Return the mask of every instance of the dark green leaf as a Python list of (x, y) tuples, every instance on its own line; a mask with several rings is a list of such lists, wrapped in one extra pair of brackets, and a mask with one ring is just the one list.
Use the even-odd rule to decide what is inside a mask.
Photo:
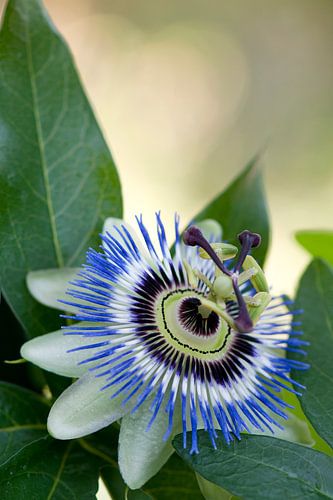
[[(1, 334), (0, 339), (0, 380), (21, 385), (27, 388), (37, 390), (39, 393), (47, 383), (43, 371), (36, 366), (28, 363), (8, 363), (8, 361), (20, 360), (20, 348), (25, 338), (24, 332), (21, 325), (6, 302), (2, 295), (0, 301)], [(47, 374), (48, 382), (50, 384), (51, 374)]]
[(5, 14), (0, 37), (0, 110), (1, 124), (0, 147), (0, 273), (1, 287), (7, 301), (23, 325), (29, 336), (34, 336), (59, 327), (58, 314), (39, 305), (30, 297), (25, 285), (26, 274), (30, 270), (80, 264), (88, 247), (97, 243), (103, 220), (108, 216), (121, 216), (121, 197), (119, 181), (113, 161), (82, 89), (70, 54), (64, 42), (50, 21), (39, 0), (9, 0)]
[(174, 499), (176, 497), (172, 496), (168, 496), (164, 497), (160, 496), (159, 497), (153, 496), (147, 493), (143, 490), (131, 490), (127, 489), (126, 494), (126, 500), (155, 500), (165, 498), (170, 498)]
[(200, 221), (209, 218), (217, 220), (221, 225), (223, 229), (223, 239), (233, 244), (238, 244), (237, 235), (242, 231), (246, 229), (259, 233), (262, 237), (262, 241), (261, 246), (253, 251), (253, 256), (262, 264), (265, 258), (268, 247), (270, 234), (269, 229), (269, 222), (261, 172), (255, 158), (243, 171), (226, 190), (219, 195), (207, 206), (198, 214), (194, 217), (194, 221)]
[(8, 382), (21, 384), (27, 387), (31, 388), (31, 386), (28, 374), (28, 366), (26, 363), (17, 365), (7, 364), (3, 361), (8, 360), (16, 360), (20, 358), (20, 348), (24, 339), (24, 333), (20, 324), (13, 314), (4, 297), (0, 295), (0, 307), (1, 329), (2, 335), (0, 338), (0, 379)]
[(296, 298), (295, 308), (303, 310), (301, 327), (304, 332), (304, 340), (308, 340), (312, 344), (307, 348), (308, 354), (307, 360), (310, 364), (310, 369), (306, 371), (296, 371), (292, 374), (294, 379), (306, 386), (306, 388), (300, 401), (305, 413), (321, 437), (333, 447), (333, 365), (332, 361), (333, 345), (333, 269), (323, 261), (316, 259), (307, 268), (300, 282)]
[(205, 478), (227, 489), (234, 494), (250, 500), (274, 500), (282, 498), (311, 499), (333, 498), (333, 458), (314, 450), (302, 446), (278, 439), (264, 436), (257, 436), (243, 435), (241, 442), (234, 442), (229, 446), (222, 444), (222, 436), (217, 450), (213, 450), (207, 433), (199, 430), (199, 442), (200, 454), (190, 455), (189, 451), (182, 448), (182, 436), (177, 436), (174, 441), (174, 445), (178, 453), (185, 461)]
[(100, 470), (100, 474), (104, 484), (111, 496), (113, 500), (125, 500), (128, 488), (124, 482), (120, 472), (117, 466), (109, 465), (103, 465)]
[(26, 498), (36, 500), (52, 499), (57, 500), (95, 500), (98, 487), (99, 462), (73, 441), (66, 442), (56, 441), (49, 437), (43, 437), (24, 447), (19, 453), (4, 464), (0, 469), (0, 488), (2, 500), (14, 500)]
[(14, 385), (1, 382), (0, 385), (0, 467), (14, 456), (26, 445), (47, 434), (46, 427), (46, 420), (49, 409), (49, 405), (34, 393), (20, 387)]
[(97, 456), (100, 456), (104, 461), (113, 465), (117, 466), (118, 446), (119, 432), (119, 428), (117, 424), (113, 424), (102, 430), (98, 432), (79, 440), (84, 448)]
[(298, 231), (295, 235), (297, 241), (313, 256), (322, 258), (333, 264), (333, 231), (311, 230), (305, 231)]
[[(170, 457), (170, 458), (164, 467), (159, 471), (160, 472), (144, 485), (143, 490), (149, 498), (161, 500), (173, 500), (180, 497), (183, 500), (203, 500), (194, 472), (175, 454)], [(139, 496), (137, 500), (141, 500)]]

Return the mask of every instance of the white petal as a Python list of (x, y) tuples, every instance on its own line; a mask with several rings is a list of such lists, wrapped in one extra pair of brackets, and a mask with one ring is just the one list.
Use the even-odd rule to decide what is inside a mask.
[(151, 264), (151, 257), (150, 257), (146, 247), (141, 239), (140, 240), (139, 231), (137, 231), (129, 224), (125, 222), (121, 219), (115, 218), (107, 218), (104, 223), (103, 230), (103, 236), (108, 232), (112, 237), (119, 241), (121, 245), (124, 245), (124, 242), (117, 230), (117, 228), (124, 234), (122, 227), (125, 227), (131, 236), (138, 248), (142, 257), (146, 259)]
[(45, 305), (57, 309), (66, 309), (66, 311), (76, 311), (74, 307), (62, 305), (58, 299), (70, 301), (71, 297), (65, 291), (70, 288), (69, 281), (72, 281), (77, 275), (80, 270), (79, 268), (63, 268), (49, 269), (29, 272), (27, 276), (27, 285), (30, 293), (36, 300)]
[(151, 399), (141, 405), (135, 413), (125, 415), (121, 423), (121, 427), (119, 439), (119, 453), (118, 460), (121, 473), (125, 481), (131, 489), (135, 489), (139, 488), (147, 481), (158, 472), (172, 454), (174, 450), (171, 444), (173, 437), (181, 432), (181, 420), (179, 411), (175, 411), (173, 431), (169, 439), (164, 442), (163, 437), (167, 430), (168, 424), (168, 415), (162, 406), (150, 430), (145, 431), (153, 413), (150, 411)]
[(115, 237), (118, 239), (119, 238), (119, 234), (116, 230), (115, 228), (117, 227), (121, 228), (122, 225), (125, 225), (128, 230), (128, 224), (127, 224), (122, 220), (124, 219), (110, 217), (110, 218), (105, 219), (103, 227), (103, 234), (104, 236), (107, 232), (111, 234), (111, 236)]
[(221, 226), (216, 220), (212, 219), (206, 219), (204, 220), (199, 222), (195, 222), (195, 226), (199, 228), (202, 232), (205, 238), (209, 240), (210, 241), (218, 242), (222, 241), (222, 230)]
[(116, 392), (116, 388), (110, 389), (100, 390), (104, 383), (102, 379), (95, 377), (92, 373), (87, 373), (63, 392), (53, 405), (48, 418), (48, 430), (51, 435), (58, 439), (64, 440), (82, 437), (95, 432), (109, 425), (123, 416), (131, 408), (122, 405), (123, 395), (110, 399), (112, 394)]
[(36, 365), (46, 370), (60, 375), (77, 378), (86, 372), (88, 369), (87, 365), (78, 365), (79, 362), (89, 357), (89, 351), (85, 350), (69, 353), (67, 351), (73, 348), (87, 345), (92, 343), (91, 339), (75, 335), (64, 335), (64, 330), (59, 330), (48, 334), (37, 337), (25, 343), (21, 348), (21, 356)]
[(130, 225), (121, 219), (117, 218), (107, 218), (104, 223), (103, 230), (103, 235), (108, 233), (123, 245), (123, 241), (117, 229), (117, 228), (123, 233), (122, 227), (125, 227), (137, 245), (141, 247), (142, 243), (138, 236), (138, 232)]

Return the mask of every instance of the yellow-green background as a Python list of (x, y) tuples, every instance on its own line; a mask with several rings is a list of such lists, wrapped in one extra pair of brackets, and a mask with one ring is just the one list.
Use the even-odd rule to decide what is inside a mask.
[(332, 0), (131, 0), (45, 0), (46, 5), (54, 21), (71, 47), (88, 94), (112, 151), (121, 174), (125, 203), (125, 215), (128, 220), (140, 211), (152, 222), (152, 212), (160, 208), (170, 227), (173, 211), (178, 211), (185, 222), (229, 182), (255, 153), (262, 152), (274, 236), (266, 273), (277, 291), (291, 292), (308, 256), (293, 243), (292, 233), (297, 229), (332, 227), (333, 187), (333, 6)]

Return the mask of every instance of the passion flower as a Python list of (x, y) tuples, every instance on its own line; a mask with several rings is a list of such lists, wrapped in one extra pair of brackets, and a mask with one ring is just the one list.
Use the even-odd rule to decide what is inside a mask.
[[(273, 431), (287, 415), (284, 411), (289, 405), (277, 395), (283, 387), (293, 392), (289, 370), (307, 368), (304, 363), (284, 357), (282, 350), (301, 351), (302, 343), (283, 297), (271, 297), (264, 273), (249, 251), (260, 244), (260, 235), (245, 230), (239, 235), (240, 251), (237, 259), (238, 248), (221, 241), (221, 230), (215, 221), (207, 221), (196, 227), (189, 227), (181, 238), (179, 230), (179, 218), (175, 217), (175, 237), (174, 252), (170, 251), (161, 217), (157, 213), (157, 235), (159, 248), (154, 244), (141, 218), (137, 218), (139, 234), (121, 220), (107, 219), (102, 237), (101, 251), (88, 250), (86, 265), (80, 270), (49, 270), (30, 273), (28, 283), (31, 292), (40, 302), (59, 308), (58, 297), (66, 310), (75, 314), (63, 316), (78, 323), (67, 325), (61, 330), (31, 340), (22, 346), (22, 356), (47, 370), (78, 379), (56, 400), (49, 414), (48, 427), (50, 434), (59, 439), (78, 438), (96, 431), (121, 418), (119, 453), (120, 470), (131, 488), (139, 487), (160, 468), (173, 451), (170, 442), (174, 434), (183, 433), (183, 445), (187, 446), (187, 431), (191, 431), (191, 452), (198, 453), (197, 428), (204, 428), (209, 434), (212, 444), (216, 447), (217, 429), (221, 429), (227, 444), (235, 437), (241, 439), (241, 431)], [(65, 297), (68, 279), (72, 283)]]

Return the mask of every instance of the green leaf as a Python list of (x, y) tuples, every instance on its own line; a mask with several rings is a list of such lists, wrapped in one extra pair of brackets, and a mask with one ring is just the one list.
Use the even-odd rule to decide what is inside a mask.
[(295, 309), (302, 309), (303, 313), (301, 317), (304, 334), (304, 339), (309, 341), (310, 345), (307, 349), (308, 355), (306, 360), (310, 365), (310, 369), (305, 371), (294, 371), (292, 377), (307, 387), (300, 401), (304, 411), (318, 433), (326, 442), (333, 446), (333, 365), (332, 361), (333, 343), (333, 269), (323, 261), (316, 259), (309, 265), (300, 281), (295, 303)]
[(56, 441), (49, 437), (43, 437), (26, 446), (15, 456), (0, 467), (0, 488), (2, 500), (15, 500), (23, 498), (30, 498), (36, 500), (65, 500), (95, 500), (98, 486), (99, 462), (84, 450), (74, 441), (64, 442)]
[[(148, 494), (142, 490), (131, 490), (127, 489), (125, 499), (128, 500), (157, 500), (159, 497), (152, 496)], [(170, 497), (173, 498), (175, 497)]]
[(163, 468), (159, 471), (157, 475), (147, 482), (142, 489), (146, 494), (150, 498), (161, 500), (173, 500), (179, 498), (183, 500), (202, 500), (203, 498), (194, 473), (176, 454), (173, 454)]
[(10, 384), (0, 383), (0, 482), (1, 500), (14, 500), (22, 498), (31, 498), (35, 500), (56, 499), (94, 499), (97, 489), (100, 460), (87, 452), (77, 443), (56, 441), (47, 436), (46, 420), (50, 405), (34, 393), (19, 387)]
[(259, 233), (262, 238), (261, 246), (253, 251), (253, 256), (262, 264), (264, 261), (268, 247), (270, 235), (266, 201), (264, 192), (261, 171), (255, 158), (232, 183), (194, 218), (194, 222), (206, 219), (214, 219), (220, 223), (223, 229), (223, 239), (229, 243), (238, 245), (237, 235), (242, 231), (246, 229)]
[[(27, 388), (36, 390), (39, 392), (44, 388), (47, 383), (42, 370), (36, 366), (28, 363), (8, 363), (8, 361), (19, 361), (21, 357), (20, 354), (20, 349), (25, 337), (24, 332), (21, 325), (6, 302), (2, 295), (0, 298), (0, 307), (1, 329), (2, 334), (6, 339), (1, 342), (0, 361), (0, 380), (23, 386)], [(52, 378), (49, 373), (47, 376), (49, 385)]]
[(0, 360), (0, 379), (8, 382), (21, 384), (32, 389), (28, 374), (28, 366), (26, 363), (14, 365), (5, 363), (6, 360), (16, 360), (20, 358), (20, 348), (24, 339), (24, 333), (21, 326), (13, 314), (4, 297), (0, 295), (0, 308), (1, 330), (6, 336), (6, 341), (1, 343)]
[(311, 230), (305, 231), (298, 231), (295, 235), (296, 240), (313, 256), (323, 258), (333, 265), (333, 231)]
[(113, 424), (93, 434), (80, 439), (80, 444), (88, 451), (95, 455), (100, 457), (104, 462), (114, 466), (118, 467), (117, 460), (118, 453), (118, 449), (119, 429), (117, 424)]
[[(217, 450), (213, 449), (206, 431), (199, 431), (199, 454), (192, 455), (182, 447), (182, 436), (177, 436), (174, 441), (174, 445), (178, 453), (191, 467), (205, 478), (228, 490), (234, 494), (250, 500), (264, 500), (284, 498), (314, 499), (333, 498), (333, 458), (321, 453), (302, 446), (278, 439), (264, 436), (257, 436), (243, 435), (241, 442), (235, 442), (230, 445), (219, 444)], [(222, 444), (222, 437), (218, 442)]]
[(0, 467), (13, 457), (25, 446), (47, 434), (46, 425), (46, 420), (49, 409), (49, 405), (33, 392), (11, 384), (0, 382)]
[(63, 266), (74, 266), (80, 264), (88, 247), (97, 244), (103, 221), (108, 216), (121, 217), (122, 211), (120, 184), (114, 163), (83, 91), (68, 48), (48, 17), (39, 0), (9, 0), (5, 14), (0, 37), (0, 121), (1, 125), (0, 146), (0, 277), (1, 287), (7, 301), (23, 325), (29, 337), (57, 329), (59, 325), (58, 315), (39, 305), (30, 297), (25, 284), (25, 278), (28, 271)]

